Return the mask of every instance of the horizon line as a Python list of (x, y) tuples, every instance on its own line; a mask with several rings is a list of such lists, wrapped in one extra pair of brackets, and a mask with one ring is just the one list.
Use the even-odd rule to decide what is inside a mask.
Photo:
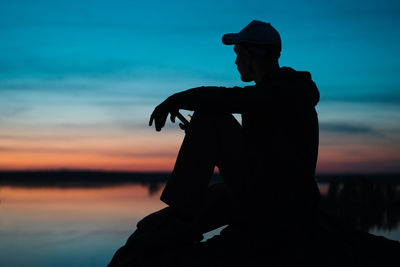
[[(153, 171), (149, 170), (122, 170), (114, 169), (116, 170), (102, 169), (93, 169), (87, 168), (89, 169), (69, 168), (59, 168), (55, 169), (0, 169), (0, 173), (28, 173), (51, 172), (69, 172), (73, 173), (73, 172), (104, 173), (121, 173), (154, 174), (161, 174), (170, 173), (173, 171), (163, 170), (157, 170)], [(400, 175), (400, 172), (374, 171), (376, 172), (352, 172), (345, 171), (341, 172), (316, 172), (314, 176), (325, 175), (341, 175), (345, 176), (360, 175), (372, 176), (377, 175)], [(218, 171), (213, 174), (219, 174)]]

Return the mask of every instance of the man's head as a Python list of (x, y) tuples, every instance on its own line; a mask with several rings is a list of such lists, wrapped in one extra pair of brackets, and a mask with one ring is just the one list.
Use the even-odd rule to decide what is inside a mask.
[(241, 75), (241, 79), (246, 82), (259, 80), (271, 72), (276, 71), (279, 67), (278, 58), (279, 60), (281, 49), (281, 40), (279, 34), (270, 24), (254, 20), (238, 33), (225, 34), (222, 39), (223, 43), (229, 45), (235, 45), (234, 50), (237, 56), (235, 63), (236, 64)]
[(276, 47), (266, 46), (262, 46), (244, 43), (239, 43), (234, 45), (234, 51), (236, 54), (236, 58), (235, 63), (241, 76), (241, 80), (245, 82), (258, 81), (265, 77), (267, 75), (275, 71), (279, 68), (279, 64), (278, 60), (280, 56), (280, 51)]

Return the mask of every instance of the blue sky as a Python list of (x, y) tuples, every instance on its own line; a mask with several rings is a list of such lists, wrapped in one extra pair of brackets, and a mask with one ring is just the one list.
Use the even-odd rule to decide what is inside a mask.
[[(128, 155), (120, 141), (148, 137), (141, 144), (157, 139), (161, 143), (148, 153), (166, 155), (165, 160), (170, 162), (183, 135), (172, 124), (163, 135), (147, 128), (148, 117), (153, 107), (173, 92), (202, 85), (243, 86), (234, 64), (233, 47), (221, 44), (222, 35), (229, 32), (237, 32), (254, 19), (270, 22), (281, 34), (283, 45), (281, 65), (310, 71), (321, 92), (321, 100), (318, 109), (321, 126), (320, 170), (328, 172), (349, 172), (353, 171), (376, 172), (400, 171), (400, 62), (400, 2), (394, 1), (155, 1), (1, 1), (0, 2), (0, 135), (0, 157), (18, 157), (26, 151), (35, 151), (40, 154), (53, 153), (72, 154), (79, 150), (89, 151), (87, 157), (100, 154), (107, 157)], [(13, 166), (8, 160), (0, 161), (0, 168), (33, 168), (28, 158)], [(61, 164), (42, 167), (75, 168), (75, 164)], [(137, 159), (127, 156), (125, 163), (117, 168), (129, 169), (129, 161)], [(132, 141), (127, 147), (134, 155), (138, 144)], [(94, 139), (99, 142), (88, 146), (89, 141)]]

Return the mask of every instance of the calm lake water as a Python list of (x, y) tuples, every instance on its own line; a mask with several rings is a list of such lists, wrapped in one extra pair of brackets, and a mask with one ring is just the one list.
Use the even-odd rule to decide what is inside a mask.
[[(134, 231), (136, 223), (147, 214), (165, 207), (159, 198), (163, 185), (152, 185), (128, 184), (120, 186), (110, 186), (97, 188), (85, 187), (62, 188), (46, 187), (39, 188), (0, 186), (0, 266), (8, 266), (12, 267), (25, 266), (33, 267), (38, 266), (106, 266), (117, 249), (124, 244), (129, 235)], [(382, 212), (380, 222), (372, 222), (367, 226), (370, 232), (396, 240), (400, 240), (400, 230), (398, 226), (398, 213), (393, 214), (389, 209)], [(341, 188), (333, 190), (326, 184), (322, 184), (320, 188), (324, 195), (339, 194), (345, 190)], [(399, 192), (398, 188), (394, 187), (394, 200), (398, 200)], [(381, 190), (383, 197), (387, 196), (392, 190)]]

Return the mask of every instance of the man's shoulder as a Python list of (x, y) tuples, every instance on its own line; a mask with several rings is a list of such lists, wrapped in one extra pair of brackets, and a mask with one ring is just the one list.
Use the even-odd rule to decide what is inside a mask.
[(312, 79), (311, 73), (308, 71), (302, 71), (296, 70), (290, 67), (281, 67), (276, 78), (278, 79), (276, 80), (306, 80), (311, 81)]

